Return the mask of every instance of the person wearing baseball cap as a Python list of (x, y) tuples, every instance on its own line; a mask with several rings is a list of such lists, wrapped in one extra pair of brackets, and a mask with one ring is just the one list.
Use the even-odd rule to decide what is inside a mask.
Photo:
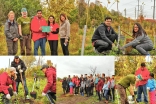
[(51, 104), (55, 103), (56, 99), (56, 71), (55, 67), (51, 66), (50, 68), (47, 64), (44, 64), (41, 69), (45, 75), (45, 76), (47, 79), (47, 83), (45, 87), (42, 92), (42, 96), (46, 96), (50, 102)]
[[(11, 68), (8, 68), (7, 72), (2, 72), (4, 73), (0, 74), (0, 93), (3, 93), (4, 94), (2, 98), (2, 99), (6, 99), (5, 102), (5, 104), (10, 104), (9, 101), (10, 103), (11, 95), (12, 97), (14, 93), (15, 97), (17, 95), (16, 88), (16, 81), (15, 83), (16, 75), (17, 73), (15, 68), (13, 67), (9, 67)], [(8, 85), (12, 85), (12, 89), (10, 86)]]
[(17, 19), (18, 27), (19, 28), (20, 40), (21, 54), (22, 55), (31, 55), (31, 38), (30, 25), (31, 19), (32, 18), (28, 17), (28, 13), (26, 8), (22, 8), (21, 11), (22, 16)]

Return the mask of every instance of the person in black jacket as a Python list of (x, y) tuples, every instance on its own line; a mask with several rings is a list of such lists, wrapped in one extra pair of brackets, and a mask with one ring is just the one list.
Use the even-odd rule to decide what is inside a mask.
[(65, 77), (62, 82), (62, 86), (64, 94), (64, 96), (67, 92), (66, 93), (67, 86), (67, 84), (68, 86), (67, 81)]
[(95, 50), (99, 52), (100, 53), (101, 53), (108, 50), (112, 50), (112, 46), (113, 47), (115, 46), (114, 42), (116, 41), (114, 40), (118, 41), (118, 36), (117, 34), (111, 26), (112, 18), (110, 17), (106, 17), (104, 23), (101, 23), (95, 31), (92, 37), (92, 43), (95, 48)]
[[(11, 67), (15, 67), (17, 72), (16, 86), (17, 92), (18, 94), (18, 88), (20, 81), (22, 84), (22, 80), (23, 78), (23, 82), (25, 93), (26, 99), (29, 99), (28, 92), (27, 84), (26, 83), (26, 79), (25, 75), (26, 67), (24, 63), (19, 57), (20, 56), (15, 56), (13, 61), (11, 63)], [(22, 74), (22, 78), (21, 80), (21, 76)]]

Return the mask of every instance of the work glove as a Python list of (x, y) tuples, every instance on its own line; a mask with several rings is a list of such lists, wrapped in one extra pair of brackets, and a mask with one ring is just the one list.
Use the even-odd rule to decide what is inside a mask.
[(47, 95), (43, 92), (42, 91), (42, 96), (46, 96)]
[(147, 87), (147, 90), (150, 90), (150, 87)]
[(19, 71), (21, 69), (21, 65), (18, 65), (17, 69), (18, 68)]
[(24, 70), (19, 70), (20, 73), (24, 72), (22, 71)]
[(10, 94), (8, 94), (7, 93), (6, 98), (10, 100), (11, 98)]
[(15, 91), (12, 93), (16, 96), (17, 96), (17, 92)]

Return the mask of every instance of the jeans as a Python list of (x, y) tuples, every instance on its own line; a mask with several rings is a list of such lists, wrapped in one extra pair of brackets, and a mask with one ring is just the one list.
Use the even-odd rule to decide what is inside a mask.
[[(25, 96), (29, 95), (28, 94), (28, 90), (26, 82), (26, 79), (23, 79), (24, 88), (25, 92)], [(16, 90), (18, 94), (18, 87), (20, 82), (16, 82)]]
[(115, 88), (111, 88), (112, 98), (113, 101), (115, 101)]
[(44, 55), (45, 55), (45, 50), (46, 38), (42, 38), (40, 39), (35, 41), (34, 44), (34, 55), (38, 55), (38, 49), (40, 45), (41, 50), (41, 54)]
[(108, 95), (109, 90), (104, 90), (104, 96), (108, 102), (109, 99), (109, 93)]
[(61, 45), (63, 53), (63, 54), (68, 56), (69, 54), (68, 45), (69, 47), (69, 41), (66, 46), (64, 45), (65, 41), (65, 38), (62, 38), (61, 41)]
[(50, 49), (51, 51), (51, 55), (58, 55), (58, 50), (57, 52), (58, 48), (58, 40), (51, 40), (47, 41), (49, 42)]
[(147, 103), (148, 103), (147, 94), (146, 84), (144, 85), (138, 86), (137, 93), (137, 100), (136, 98), (137, 102), (141, 102), (141, 96), (143, 92), (144, 96), (144, 102)]

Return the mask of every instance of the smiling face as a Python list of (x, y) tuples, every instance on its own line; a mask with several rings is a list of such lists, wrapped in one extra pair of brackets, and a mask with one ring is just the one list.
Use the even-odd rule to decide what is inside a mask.
[(62, 14), (60, 18), (63, 23), (66, 19)]
[(8, 19), (11, 21), (13, 21), (15, 17), (16, 16), (12, 13), (8, 15)]
[(27, 17), (27, 12), (21, 12), (22, 16), (23, 17)]
[(54, 22), (54, 18), (52, 17), (50, 17), (49, 20), (50, 23), (53, 23)]
[(133, 30), (134, 28), (134, 32), (138, 32), (139, 31), (139, 27), (135, 24)]
[(37, 17), (40, 18), (42, 17), (42, 11), (38, 11), (37, 13)]
[(109, 26), (107, 27), (111, 26), (112, 20), (110, 19), (106, 19), (104, 23), (107, 25), (105, 26)]

